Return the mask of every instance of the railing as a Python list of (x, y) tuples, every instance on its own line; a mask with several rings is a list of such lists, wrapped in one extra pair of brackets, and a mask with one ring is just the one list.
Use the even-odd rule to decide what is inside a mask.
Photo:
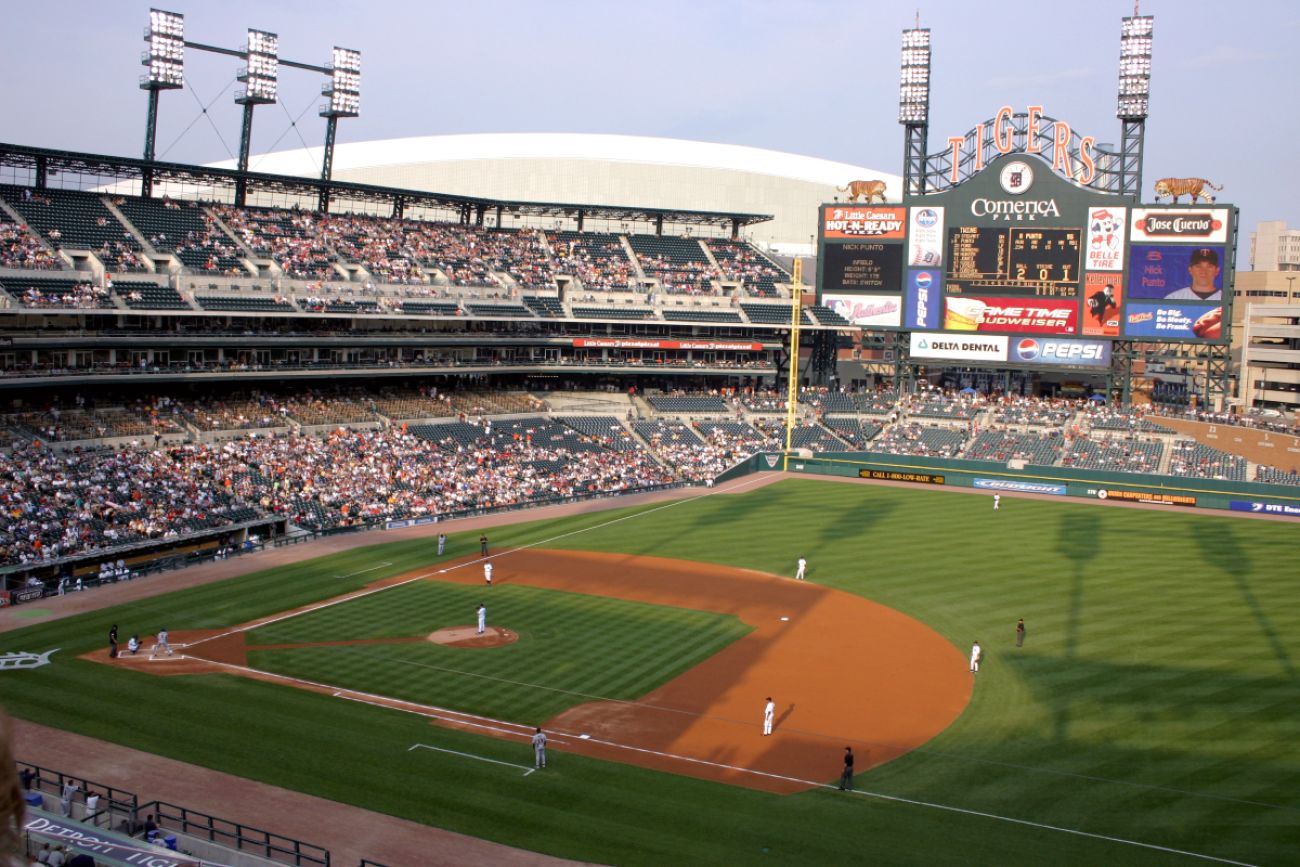
[(25, 782), (24, 790), (38, 793), (62, 800), (64, 787), (69, 784), (78, 786), (73, 796), (61, 810), (66, 815), (71, 816), (73, 806), (79, 804), (85, 811), (87, 795), (94, 793), (100, 796), (95, 812), (87, 812), (78, 820), (100, 827), (112, 822), (112, 817), (117, 814), (127, 817), (134, 817), (138, 809), (138, 797), (135, 793), (80, 776), (75, 776), (20, 760), (16, 762), (18, 774)]
[(140, 806), (140, 810), (147, 815), (153, 815), (161, 833), (164, 827), (190, 837), (202, 839), (237, 851), (250, 853), (278, 862), (306, 867), (313, 865), (329, 867), (331, 855), (327, 849), (284, 836), (161, 801), (154, 801)]

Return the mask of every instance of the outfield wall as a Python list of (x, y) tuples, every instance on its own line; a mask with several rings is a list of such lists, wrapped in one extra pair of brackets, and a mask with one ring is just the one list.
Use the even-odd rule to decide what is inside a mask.
[(1031, 493), (1053, 496), (1129, 501), (1300, 517), (1300, 487), (1271, 485), (1248, 482), (1232, 482), (1148, 474), (1105, 472), (1063, 467), (1028, 465), (1018, 469), (1003, 463), (859, 452), (845, 452), (786, 458), (779, 454), (759, 454), (725, 474), (723, 479), (748, 472), (783, 470), (796, 473), (839, 476), (979, 489), (992, 493)]

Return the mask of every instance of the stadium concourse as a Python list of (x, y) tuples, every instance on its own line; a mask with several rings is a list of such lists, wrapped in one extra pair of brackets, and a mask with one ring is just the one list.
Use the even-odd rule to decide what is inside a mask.
[[(203, 542), (210, 554), (247, 542), (236, 530), (278, 523), (280, 533), (319, 533), (528, 506), (706, 483), (759, 451), (779, 451), (784, 445), (785, 397), (769, 390), (737, 389), (645, 395), (565, 392), (452, 392), (355, 389), (252, 391), (224, 396), (117, 398), (102, 394), (69, 407), (52, 404), (0, 417), (9, 447), (0, 454), (0, 561), (11, 566), (66, 564), (61, 577), (93, 577), (104, 562), (132, 556), (133, 546)], [(859, 451), (1078, 468), (1289, 485), (1300, 484), (1295, 468), (1259, 465), (1175, 433), (1172, 416), (1076, 401), (934, 392), (901, 397), (891, 392), (854, 393), (806, 387), (801, 394), (792, 444), (818, 453)]]

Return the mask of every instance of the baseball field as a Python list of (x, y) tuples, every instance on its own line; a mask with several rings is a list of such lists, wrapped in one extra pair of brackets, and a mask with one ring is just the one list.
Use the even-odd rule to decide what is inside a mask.
[[(0, 673), (0, 701), (14, 716), (285, 788), (555, 856), (608, 864), (852, 863), (1073, 864), (1293, 863), (1300, 844), (1300, 595), (1296, 523), (1004, 496), (996, 513), (988, 496), (801, 478), (667, 502), (493, 527), (494, 587), (484, 587), (476, 532), (451, 532), (446, 556), (437, 558), (431, 536), (383, 543), (4, 632), (4, 651), (54, 652), (48, 666)], [(111, 624), (146, 638), (165, 624), (178, 650), (173, 660), (107, 659), (103, 641)], [(552, 736), (549, 768), (534, 773), (525, 735), (540, 724)], [(854, 794), (835, 790), (844, 745), (860, 756)], [(760, 735), (762, 704), (770, 693), (779, 707), (774, 736)], [(985, 647), (981, 672), (971, 676), (965, 658), (974, 639)], [(478, 603), (488, 606), (489, 634), (470, 637)], [(798, 557), (809, 559), (808, 583), (790, 580)], [(1015, 647), (1015, 621), (1027, 623), (1025, 646)]]

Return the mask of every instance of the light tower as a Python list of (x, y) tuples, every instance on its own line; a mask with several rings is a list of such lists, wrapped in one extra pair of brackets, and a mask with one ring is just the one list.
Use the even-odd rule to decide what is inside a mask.
[(243, 207), (246, 197), (246, 181), (242, 174), (247, 173), (252, 130), (253, 111), (256, 105), (273, 104), (278, 100), (278, 35), (249, 28), (247, 44), (245, 49), (247, 64), (237, 75), (238, 80), (245, 84), (245, 90), (235, 92), (235, 102), (243, 106), (243, 112), (238, 169), (242, 176), (237, 180), (236, 205)]
[[(149, 44), (149, 49), (141, 55), (141, 63), (148, 68), (148, 73), (140, 77), (140, 88), (149, 92), (144, 153), (144, 159), (149, 162), (154, 161), (159, 91), (177, 89), (184, 87), (184, 17), (180, 14), (151, 8), (149, 25), (143, 37)], [(142, 194), (149, 198), (152, 188), (152, 172), (146, 168), (142, 180)]]
[(1121, 30), (1117, 116), (1122, 122), (1119, 162), (1119, 194), (1140, 197), (1145, 121), (1148, 117), (1154, 17), (1135, 15), (1123, 19)]
[[(334, 46), (332, 60), (326, 67), (331, 79), (322, 86), (322, 94), (330, 100), (321, 106), (320, 116), (326, 119), (326, 138), (324, 147), (321, 180), (326, 183), (332, 179), (332, 167), (337, 121), (341, 117), (355, 117), (359, 115), (360, 81), (360, 51)], [(323, 212), (329, 209), (329, 187), (323, 184), (321, 191), (319, 209)]]
[(902, 40), (899, 123), (905, 126), (905, 146), (903, 188), (904, 195), (920, 195), (926, 192), (926, 153), (928, 137), (928, 117), (930, 86), (931, 37), (929, 28), (917, 28), (903, 31)]

